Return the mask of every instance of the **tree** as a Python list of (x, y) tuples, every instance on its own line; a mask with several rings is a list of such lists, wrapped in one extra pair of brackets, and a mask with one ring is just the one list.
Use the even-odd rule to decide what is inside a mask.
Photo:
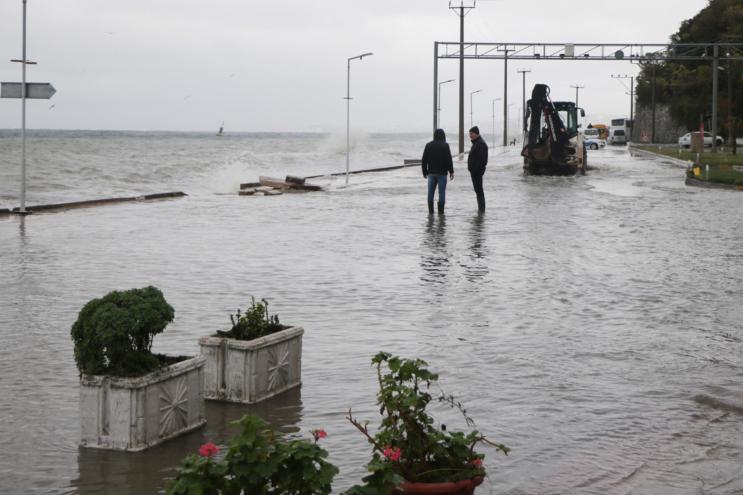
[[(692, 62), (657, 62), (650, 60), (642, 63), (642, 68), (637, 81), (637, 92), (638, 104), (647, 106), (651, 105), (653, 76), (655, 76), (656, 103), (669, 105), (671, 116), (691, 129), (698, 127), (700, 115), (709, 116), (712, 112), (711, 90), (712, 86), (712, 63), (704, 61)], [(703, 9), (694, 17), (682, 22), (678, 32), (670, 36), (671, 43), (680, 43), (743, 42), (743, 5), (740, 0), (710, 0), (708, 6)], [(743, 97), (740, 93), (743, 82), (743, 62), (725, 62), (726, 53), (720, 53), (720, 66), (726, 70), (720, 74), (718, 113), (721, 117), (721, 123), (727, 121), (729, 104), (733, 118), (743, 115)], [(728, 91), (727, 77), (732, 77), (732, 91)], [(706, 53), (712, 61), (713, 53)]]

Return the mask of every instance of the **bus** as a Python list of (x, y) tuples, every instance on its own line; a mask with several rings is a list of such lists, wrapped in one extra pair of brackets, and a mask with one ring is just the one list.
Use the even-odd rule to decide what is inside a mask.
[(625, 144), (630, 141), (633, 121), (627, 118), (619, 118), (617, 119), (612, 119), (611, 122), (609, 141), (612, 144)]

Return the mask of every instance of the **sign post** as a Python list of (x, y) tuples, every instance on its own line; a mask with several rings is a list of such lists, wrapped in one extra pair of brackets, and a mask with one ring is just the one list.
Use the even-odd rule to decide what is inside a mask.
[(21, 63), (22, 67), (22, 79), (21, 83), (9, 82), (0, 83), (0, 98), (19, 98), (22, 100), (21, 135), (22, 146), (21, 161), (21, 188), (19, 213), (23, 215), (27, 213), (25, 207), (26, 177), (26, 101), (28, 98), (37, 99), (48, 99), (52, 97), (56, 91), (52, 85), (48, 83), (27, 83), (26, 76), (26, 65), (33, 65), (37, 62), (28, 61), (26, 51), (27, 0), (22, 0), (23, 8), (22, 20), (23, 24), (22, 33), (22, 57), (20, 60), (16, 59), (10, 61)]

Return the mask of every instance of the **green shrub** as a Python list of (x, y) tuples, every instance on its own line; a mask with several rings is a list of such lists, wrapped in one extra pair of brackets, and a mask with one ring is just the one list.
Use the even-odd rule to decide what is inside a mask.
[(332, 480), (338, 472), (337, 468), (326, 460), (327, 452), (318, 445), (318, 440), (326, 435), (323, 430), (313, 430), (314, 441), (298, 439), (288, 441), (272, 431), (263, 420), (256, 416), (247, 415), (237, 422), (242, 426), (242, 431), (230, 440), (230, 446), (224, 459), (218, 462), (211, 457), (219, 451), (212, 443), (202, 446), (198, 455), (192, 454), (183, 460), (177, 477), (169, 482), (166, 491), (166, 495), (189, 495), (194, 494), (215, 495), (265, 494), (310, 495), (330, 493)]
[(278, 315), (269, 316), (268, 309), (268, 301), (263, 299), (258, 304), (253, 296), (250, 308), (242, 315), (239, 308), (234, 316), (230, 315), (232, 326), (230, 330), (226, 332), (222, 331), (216, 331), (219, 336), (241, 340), (251, 340), (283, 330), (288, 327), (280, 324)]
[(150, 286), (145, 288), (122, 291), (113, 291), (101, 298), (89, 301), (81, 310), (77, 320), (72, 326), (71, 335), (75, 345), (74, 351), (77, 367), (81, 373), (93, 375), (128, 376), (138, 376), (158, 368), (161, 364), (161, 360), (150, 352), (154, 335), (161, 333), (174, 317), (174, 309), (166, 301), (161, 291), (154, 287)]

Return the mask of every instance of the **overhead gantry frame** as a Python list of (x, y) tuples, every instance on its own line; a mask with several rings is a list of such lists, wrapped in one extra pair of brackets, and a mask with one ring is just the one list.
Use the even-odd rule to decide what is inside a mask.
[[(508, 60), (615, 61), (627, 61), (637, 63), (672, 62), (711, 62), (713, 67), (712, 110), (712, 134), (717, 136), (718, 69), (720, 61), (743, 61), (743, 43), (621, 43), (616, 44), (596, 43), (523, 43), (501, 42), (438, 42), (434, 43), (433, 112), (433, 129), (438, 127), (437, 109), (438, 105), (437, 92), (439, 59), (484, 59), (503, 60), (506, 71)], [(507, 115), (508, 107), (507, 88), (504, 84), (503, 106), (504, 110), (504, 134), (503, 145), (507, 145)], [(716, 140), (713, 140), (713, 150), (716, 150)]]

